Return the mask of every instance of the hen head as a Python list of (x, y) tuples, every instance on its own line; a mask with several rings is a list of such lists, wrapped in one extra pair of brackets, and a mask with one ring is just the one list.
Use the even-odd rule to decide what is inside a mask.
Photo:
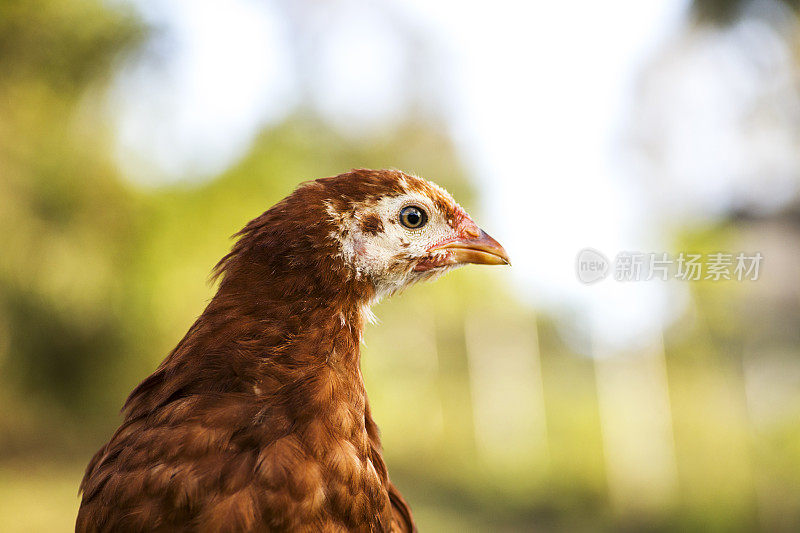
[(238, 235), (239, 239), (229, 254), (217, 265), (216, 274), (223, 277), (219, 295), (221, 301), (238, 302), (239, 307), (279, 302), (282, 307), (296, 305), (291, 313), (305, 313), (313, 300), (323, 308), (332, 301), (371, 304), (416, 282), (434, 278), (449, 270), (465, 264), (509, 264), (508, 256), (502, 246), (478, 227), (472, 219), (444, 189), (427, 180), (398, 171), (357, 169), (340, 175), (307, 182), (246, 226)]
[(325, 203), (326, 213), (333, 226), (331, 236), (337, 243), (342, 257), (354, 276), (372, 282), (377, 298), (394, 293), (416, 282), (433, 278), (451, 269), (467, 264), (509, 265), (508, 255), (502, 246), (479, 227), (447, 191), (432, 182), (397, 171), (378, 171), (356, 170), (343, 175), (316, 181), (335, 193)]

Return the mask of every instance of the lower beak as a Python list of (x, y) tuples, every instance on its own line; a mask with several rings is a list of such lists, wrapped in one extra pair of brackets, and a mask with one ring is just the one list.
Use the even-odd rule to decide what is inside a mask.
[(460, 239), (438, 246), (432, 248), (428, 251), (448, 250), (448, 258), (450, 264), (469, 264), (502, 265), (510, 265), (509, 257), (503, 247), (494, 239), (482, 230), (478, 230), (474, 235), (467, 238)]

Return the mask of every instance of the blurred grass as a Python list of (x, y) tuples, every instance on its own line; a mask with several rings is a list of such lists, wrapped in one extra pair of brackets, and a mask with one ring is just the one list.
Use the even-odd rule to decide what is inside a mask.
[(76, 463), (66, 464), (60, 461), (53, 462), (42, 456), (36, 460), (4, 462), (0, 463), (0, 531), (11, 533), (28, 533), (74, 531), (74, 523), (79, 503), (77, 493), (76, 482), (82, 475), (85, 465)]

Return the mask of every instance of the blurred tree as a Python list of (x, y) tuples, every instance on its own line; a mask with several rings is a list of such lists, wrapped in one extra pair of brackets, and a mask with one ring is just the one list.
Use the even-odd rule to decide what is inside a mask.
[[(125, 236), (131, 234), (132, 194), (122, 185), (112, 161), (107, 129), (99, 118), (93, 90), (103, 87), (118, 60), (142, 39), (144, 29), (129, 13), (111, 9), (101, 0), (74, 2), (58, 0), (11, 0), (0, 3), (0, 181), (0, 229), (4, 252), (0, 259), (0, 363), (5, 386), (34, 396), (25, 396), (26, 405), (36, 404), (36, 398), (50, 399), (52, 408), (85, 408), (103, 385), (92, 382), (93, 376), (115, 363), (110, 355), (122, 350), (124, 330), (121, 313), (122, 290), (115, 271), (125, 261)], [(0, 415), (0, 429), (21, 413), (8, 398)], [(0, 430), (0, 449), (16, 432)]]
[[(710, 24), (718, 24), (723, 25), (731, 23), (741, 18), (747, 9), (754, 8), (758, 8), (758, 4), (766, 4), (761, 0), (693, 0), (692, 5), (693, 16), (701, 23)], [(796, 12), (800, 9), (800, 0), (774, 0), (776, 3), (783, 4), (790, 8)]]

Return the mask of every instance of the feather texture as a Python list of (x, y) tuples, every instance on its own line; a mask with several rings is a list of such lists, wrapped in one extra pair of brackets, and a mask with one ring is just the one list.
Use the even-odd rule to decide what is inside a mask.
[[(82, 500), (75, 530), (82, 532), (117, 531), (415, 531), (409, 507), (389, 480), (376, 424), (372, 419), (360, 369), (360, 342), (370, 303), (377, 299), (377, 280), (361, 274), (343, 251), (342, 238), (360, 229), (373, 238), (385, 225), (369, 209), (385, 199), (410, 194), (426, 194), (445, 218), (461, 220), (463, 211), (445, 192), (418, 178), (395, 171), (359, 170), (307, 183), (240, 230), (231, 252), (215, 267), (220, 284), (212, 301), (157, 370), (133, 390), (123, 408), (124, 423), (90, 461), (81, 485)], [(401, 274), (407, 277), (414, 267), (410, 263)]]

